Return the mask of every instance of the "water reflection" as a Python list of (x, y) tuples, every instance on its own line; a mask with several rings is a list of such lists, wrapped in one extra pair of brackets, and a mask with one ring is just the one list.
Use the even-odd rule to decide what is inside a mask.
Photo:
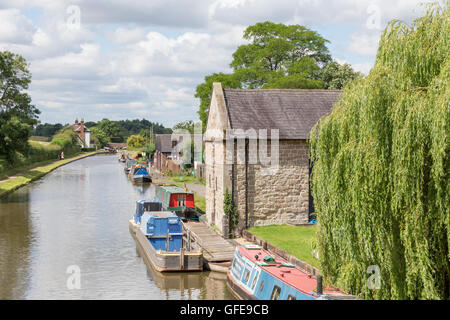
[[(155, 193), (154, 186), (133, 185), (124, 173), (123, 166), (118, 164), (116, 156), (98, 156), (84, 159), (59, 168), (42, 179), (23, 188), (0, 201), (0, 298), (5, 299), (185, 299), (232, 299), (231, 294), (227, 291), (224, 279), (217, 279), (217, 275), (205, 272), (185, 274), (161, 274), (148, 269), (136, 248), (136, 244), (128, 230), (128, 221), (133, 214), (136, 200), (153, 198)], [(68, 266), (79, 266), (81, 273), (81, 288), (77, 290), (68, 290), (67, 281), (70, 276), (67, 272)]]
[(18, 191), (9, 197), (7, 206), (0, 201), (0, 299), (6, 299), (11, 297), (24, 296), (28, 283), (29, 266), (30, 246), (33, 236), (30, 226), (29, 213), (29, 195), (25, 192)]

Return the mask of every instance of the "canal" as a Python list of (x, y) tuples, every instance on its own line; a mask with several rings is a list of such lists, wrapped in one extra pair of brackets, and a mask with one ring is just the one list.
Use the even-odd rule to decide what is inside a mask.
[[(137, 250), (136, 244), (128, 229), (128, 221), (133, 214), (136, 199), (153, 199), (155, 193), (154, 186), (138, 187), (129, 181), (115, 155), (103, 155), (86, 158), (61, 167), (39, 180), (19, 190), (0, 200), (0, 299), (175, 299), (179, 300), (218, 299), (234, 299), (226, 286), (226, 275), (213, 272), (162, 274), (148, 268)], [(79, 278), (74, 283), (73, 276), (79, 274)]]

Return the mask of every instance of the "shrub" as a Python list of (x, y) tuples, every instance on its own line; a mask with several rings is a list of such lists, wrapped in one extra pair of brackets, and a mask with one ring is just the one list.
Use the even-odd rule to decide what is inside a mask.
[(131, 135), (127, 140), (127, 146), (134, 148), (139, 148), (143, 147), (145, 143), (145, 139), (142, 136), (138, 135)]

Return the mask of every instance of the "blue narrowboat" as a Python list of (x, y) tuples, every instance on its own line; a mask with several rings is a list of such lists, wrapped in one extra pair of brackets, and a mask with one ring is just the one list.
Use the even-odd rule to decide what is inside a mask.
[(149, 264), (156, 270), (160, 272), (175, 271), (199, 271), (203, 269), (203, 256), (201, 251), (196, 251), (184, 248), (182, 223), (179, 217), (168, 211), (162, 211), (162, 203), (141, 200), (136, 203), (136, 210), (133, 217), (129, 222), (129, 228), (132, 235), (136, 241), (145, 261)]
[(299, 269), (287, 261), (279, 257), (275, 259), (271, 253), (263, 249), (258, 245), (237, 246), (230, 270), (227, 273), (227, 283), (234, 295), (241, 299), (248, 300), (312, 300), (347, 299), (352, 296), (346, 295), (342, 292), (331, 288), (321, 289), (321, 281), (318, 283), (317, 279), (310, 274)]
[(133, 165), (130, 169), (129, 176), (132, 181), (136, 183), (141, 183), (152, 182), (151, 176), (150, 175), (146, 166), (138, 163), (138, 164)]

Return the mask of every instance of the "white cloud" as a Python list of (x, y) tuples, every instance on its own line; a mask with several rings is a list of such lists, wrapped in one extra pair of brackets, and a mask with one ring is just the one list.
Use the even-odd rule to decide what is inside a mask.
[(360, 56), (372, 57), (376, 55), (381, 34), (378, 32), (369, 32), (367, 33), (359, 33), (351, 35), (350, 40), (349, 51), (350, 51)]
[[(419, 10), (414, 11), (420, 1), (356, 0), (154, 0), (147, 1), (133, 0), (124, 1), (116, 0), (2, 0), (0, 6), (0, 30), (0, 50), (10, 50), (22, 54), (31, 64), (33, 79), (30, 91), (34, 103), (42, 110), (41, 119), (48, 122), (71, 122), (73, 118), (83, 115), (86, 120), (115, 119), (145, 117), (171, 126), (179, 121), (197, 118), (198, 101), (194, 96), (196, 86), (203, 81), (204, 76), (216, 72), (229, 72), (233, 53), (239, 45), (245, 43), (241, 36), (246, 27), (257, 22), (269, 20), (275, 22), (303, 24), (314, 29), (320, 25), (345, 31), (322, 35), (338, 45), (332, 54), (351, 63), (355, 69), (367, 74), (372, 67), (381, 30), (367, 29), (368, 7), (373, 4), (380, 7), (380, 24), (384, 27), (389, 20), (396, 18), (409, 20), (420, 14)], [(67, 27), (67, 8), (70, 4), (79, 6), (81, 14), (81, 29), (74, 30)]]
[(32, 41), (35, 30), (34, 26), (31, 20), (22, 15), (20, 11), (16, 9), (8, 9), (6, 10), (0, 10), (0, 42), (6, 42), (12, 44), (28, 44)]

